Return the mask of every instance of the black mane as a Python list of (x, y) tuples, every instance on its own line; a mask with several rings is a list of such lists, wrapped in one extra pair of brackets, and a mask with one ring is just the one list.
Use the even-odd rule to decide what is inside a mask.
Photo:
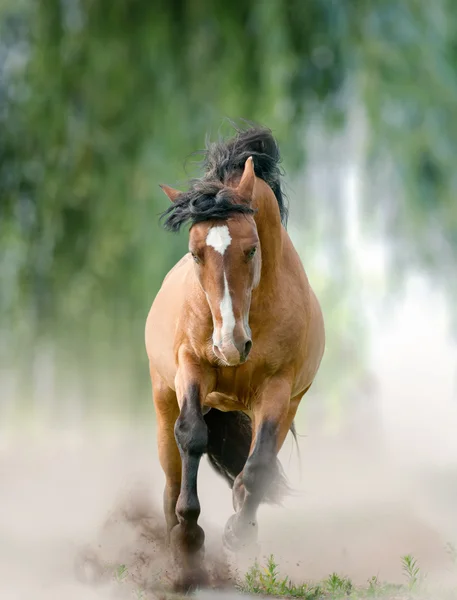
[(229, 179), (243, 171), (247, 158), (253, 157), (256, 176), (262, 179), (272, 188), (277, 200), (283, 225), (287, 224), (288, 211), (281, 188), (281, 172), (279, 167), (280, 157), (278, 146), (270, 130), (263, 127), (253, 126), (243, 130), (237, 129), (235, 136), (227, 141), (208, 144), (204, 154), (203, 165), (205, 175), (200, 179), (194, 179), (189, 190), (179, 195), (175, 201), (161, 216), (165, 229), (176, 232), (186, 223), (194, 224), (209, 220), (225, 220), (234, 214), (253, 214), (254, 210), (247, 205), (235, 203), (232, 189), (226, 186)]

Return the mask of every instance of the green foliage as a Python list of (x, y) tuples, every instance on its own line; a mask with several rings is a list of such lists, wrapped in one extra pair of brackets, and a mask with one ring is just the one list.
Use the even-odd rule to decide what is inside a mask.
[(120, 583), (121, 582), (125, 580), (128, 574), (128, 570), (126, 566), (126, 565), (121, 564), (120, 566), (119, 564), (115, 570), (115, 575), (116, 581)]
[(312, 600), (319, 598), (321, 595), (321, 590), (319, 586), (309, 586), (306, 584), (296, 586), (291, 582), (289, 578), (281, 578), (279, 574), (279, 569), (272, 554), (270, 555), (264, 567), (260, 566), (257, 562), (249, 569), (245, 575), (244, 582), (240, 587), (245, 593), (262, 594), (272, 596), (284, 596), (300, 598), (305, 598)]
[(380, 583), (377, 577), (378, 576), (373, 576), (368, 580), (368, 584), (367, 595), (370, 596), (377, 596), (379, 592), (380, 587)]
[[(374, 160), (388, 162), (389, 169), (370, 179), (363, 206), (365, 223), (380, 224), (391, 247), (391, 267), (400, 274), (415, 264), (430, 271), (452, 293), (457, 285), (452, 274), (457, 256), (457, 181), (454, 168), (457, 134), (454, 108), (457, 103), (457, 29), (451, 0), (431, 2), (380, 0), (373, 2), (330, 0), (273, 0), (263, 3), (213, 2), (209, 0), (113, 2), (106, 0), (0, 2), (0, 325), (3, 341), (0, 360), (16, 365), (19, 359), (30, 369), (36, 339), (57, 339), (59, 347), (70, 348), (63, 361), (88, 371), (96, 365), (110, 374), (121, 364), (129, 381), (144, 381), (145, 360), (141, 341), (146, 312), (166, 272), (186, 249), (186, 233), (175, 237), (161, 231), (157, 219), (167, 202), (157, 185), (162, 182), (181, 185), (196, 171), (192, 160), (183, 165), (186, 156), (202, 146), (205, 133), (216, 135), (224, 117), (253, 119), (272, 127), (280, 143), (287, 169), (292, 177), (304, 165), (306, 128), (318, 119), (332, 128), (341, 126), (354, 99), (361, 103), (369, 125), (369, 153)], [(350, 256), (345, 253), (341, 214), (334, 210), (322, 235), (317, 235), (319, 215), (297, 224), (301, 233), (306, 226), (308, 253), (323, 243), (334, 246), (331, 284), (326, 286), (324, 302), (335, 338), (332, 366), (345, 357), (343, 329), (363, 333), (356, 293), (344, 294), (353, 275)], [(341, 367), (330, 396), (351, 388), (344, 378), (347, 370)], [(135, 385), (128, 393), (132, 398), (142, 395)]]
[(402, 569), (406, 577), (407, 577), (409, 589), (412, 590), (416, 588), (420, 580), (421, 575), (419, 566), (416, 559), (411, 555), (405, 555), (401, 557), (402, 565)]
[[(5, 52), (16, 67), (5, 70), (4, 80), (7, 108), (3, 115), (1, 143), (2, 239), (12, 256), (8, 256), (10, 299), (6, 298), (3, 310), (13, 311), (19, 298), (28, 303), (39, 321), (63, 315), (67, 322), (88, 316), (96, 308), (137, 314), (157, 289), (162, 276), (184, 250), (184, 239), (172, 241), (157, 226), (157, 214), (167, 206), (157, 183), (186, 175), (180, 166), (188, 154), (201, 147), (205, 133), (220, 124), (221, 116), (241, 116), (265, 122), (277, 130), (285, 154), (300, 164), (299, 138), (307, 94), (320, 101), (338, 89), (342, 73), (338, 40), (345, 36), (344, 17), (336, 2), (293, 3), (286, 6), (277, 0), (264, 7), (205, 2), (162, 4), (137, 1), (134, 6), (102, 0), (63, 3), (51, 0), (42, 4), (23, 2), (5, 7), (0, 23), (1, 34), (5, 34)], [(318, 20), (327, 32), (326, 46), (321, 48), (314, 24)]]
[(457, 57), (455, 41), (457, 33), (455, 20), (449, 18), (453, 3), (449, 0), (425, 3), (411, 1), (400, 3), (389, 1), (373, 3), (364, 16), (363, 44), (358, 49), (359, 68), (357, 79), (363, 94), (372, 134), (370, 148), (374, 157), (387, 153), (391, 155), (394, 168), (391, 172), (408, 192), (386, 194), (382, 197), (386, 231), (393, 245), (392, 256), (399, 268), (416, 264), (445, 282), (456, 259), (457, 208), (454, 200), (457, 190), (457, 182), (452, 165), (455, 159), (457, 133), (455, 120), (452, 116), (457, 96), (457, 80), (455, 68)]
[(341, 577), (335, 573), (332, 573), (324, 582), (324, 586), (326, 590), (330, 593), (331, 597), (339, 597), (344, 596), (350, 594), (353, 588), (352, 582), (346, 577)]
[(353, 598), (354, 600), (366, 598), (409, 598), (412, 591), (416, 588), (419, 576), (419, 572), (413, 558), (408, 556), (402, 558), (402, 564), (407, 565), (408, 587), (381, 582), (375, 575), (368, 580), (367, 586), (355, 586), (349, 578), (340, 576), (336, 573), (333, 573), (323, 581), (316, 583), (305, 583), (297, 585), (293, 584), (289, 578), (280, 576), (278, 566), (273, 556), (269, 556), (264, 567), (257, 562), (245, 573), (244, 580), (238, 586), (245, 593), (257, 594), (265, 596), (303, 598), (310, 600)]

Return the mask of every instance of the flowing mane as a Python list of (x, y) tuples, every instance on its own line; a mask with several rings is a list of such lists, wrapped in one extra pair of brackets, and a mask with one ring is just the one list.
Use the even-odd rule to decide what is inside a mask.
[(269, 129), (264, 127), (253, 126), (246, 129), (237, 129), (236, 135), (227, 141), (221, 141), (207, 144), (202, 163), (205, 175), (201, 178), (192, 180), (189, 190), (180, 194), (176, 200), (161, 216), (164, 228), (170, 231), (177, 232), (186, 223), (193, 225), (199, 222), (210, 220), (224, 220), (235, 214), (253, 214), (253, 209), (246, 205), (234, 202), (233, 191), (226, 185), (235, 176), (242, 173), (246, 160), (252, 155), (256, 176), (264, 180), (272, 189), (277, 200), (283, 225), (287, 224), (288, 211), (281, 187), (280, 153), (277, 143)]

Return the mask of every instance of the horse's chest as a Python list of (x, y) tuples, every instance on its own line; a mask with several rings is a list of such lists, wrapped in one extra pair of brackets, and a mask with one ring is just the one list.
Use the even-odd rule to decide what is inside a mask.
[(212, 393), (207, 396), (207, 403), (211, 402), (211, 406), (225, 410), (243, 410), (250, 409), (252, 400), (257, 390), (263, 379), (257, 380), (256, 371), (248, 363), (237, 368), (221, 368), (217, 371), (216, 384)]
[(238, 397), (234, 394), (229, 394), (218, 392), (212, 392), (206, 397), (205, 406), (211, 408), (216, 408), (222, 411), (244, 410), (248, 407), (244, 403), (240, 401)]

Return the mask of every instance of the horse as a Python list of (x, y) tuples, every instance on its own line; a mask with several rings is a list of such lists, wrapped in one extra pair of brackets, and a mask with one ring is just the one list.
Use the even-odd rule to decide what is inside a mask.
[(177, 588), (189, 590), (208, 581), (203, 562), (205, 534), (199, 524), (200, 506), (197, 490), (197, 475), (202, 455), (206, 453), (211, 465), (231, 486), (234, 512), (226, 523), (222, 541), (229, 550), (236, 551), (257, 539), (257, 511), (262, 502), (278, 503), (289, 488), (277, 456), (289, 431), (295, 434), (294, 419), (300, 402), (316, 377), (324, 351), (325, 333), (322, 311), (286, 229), (288, 211), (281, 185), (280, 155), (278, 145), (270, 130), (259, 125), (237, 130), (231, 139), (208, 144), (203, 160), (204, 176), (191, 181), (188, 191), (182, 192), (165, 185), (160, 186), (172, 203), (161, 217), (164, 227), (175, 233), (184, 225), (189, 225), (189, 251), (167, 274), (148, 314), (145, 329), (145, 338), (156, 416), (159, 460), (165, 475), (164, 508), (169, 545), (178, 567)]

